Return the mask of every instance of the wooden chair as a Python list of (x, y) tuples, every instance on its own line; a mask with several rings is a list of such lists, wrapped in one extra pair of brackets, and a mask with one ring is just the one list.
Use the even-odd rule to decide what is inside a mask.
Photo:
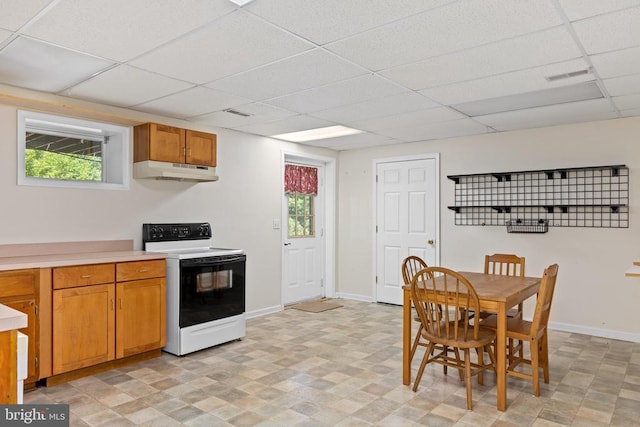
[[(421, 270), (428, 267), (428, 266), (424, 260), (417, 256), (409, 256), (403, 260), (402, 267), (402, 274), (405, 285), (410, 285), (413, 277)], [(412, 345), (410, 353), (410, 361), (412, 360), (419, 345), (426, 347), (429, 343), (422, 340), (422, 324), (420, 324)]]
[[(538, 294), (534, 316), (531, 322), (522, 320), (522, 318), (507, 318), (507, 338), (510, 342), (510, 349), (514, 340), (529, 342), (531, 358), (526, 360), (522, 355), (516, 356), (512, 353), (516, 350), (510, 350), (509, 363), (507, 370), (509, 375), (530, 380), (533, 384), (533, 394), (539, 397), (539, 369), (542, 368), (544, 383), (549, 383), (548, 342), (547, 326), (557, 277), (558, 265), (554, 264), (545, 269)], [(481, 322), (482, 326), (495, 329), (497, 324), (497, 315), (492, 315)], [(521, 364), (531, 365), (531, 375), (514, 369)]]
[[(472, 410), (472, 376), (478, 374), (478, 382), (482, 384), (482, 372), (487, 369), (495, 369), (495, 358), (491, 345), (496, 337), (495, 331), (480, 326), (478, 322), (471, 322), (470, 309), (479, 312), (479, 299), (472, 285), (461, 275), (451, 270), (440, 267), (429, 267), (418, 272), (413, 278), (411, 284), (411, 295), (422, 324), (422, 337), (429, 342), (423, 358), (414, 384), (413, 391), (417, 390), (426, 365), (433, 362), (458, 369), (466, 383), (468, 409)], [(475, 349), (477, 353), (477, 362), (471, 362), (470, 349)], [(486, 364), (483, 360), (484, 350), (488, 352), (491, 362)], [(448, 348), (454, 348), (454, 357), (449, 355)], [(464, 358), (460, 359), (460, 350), (464, 354)], [(439, 350), (435, 345), (442, 346)]]
[[(484, 274), (489, 274), (525, 277), (525, 258), (512, 254), (494, 254), (485, 256), (484, 270)], [(518, 317), (522, 318), (523, 307), (523, 303), (520, 303), (517, 309), (512, 309), (507, 312), (508, 317)], [(485, 318), (489, 316), (484, 313), (481, 313), (481, 318)]]

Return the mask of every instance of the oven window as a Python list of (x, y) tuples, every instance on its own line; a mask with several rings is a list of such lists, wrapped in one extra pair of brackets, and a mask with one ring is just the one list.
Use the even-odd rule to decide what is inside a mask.
[(181, 328), (200, 324), (241, 314), (245, 312), (245, 264), (246, 256), (237, 257), (232, 261), (216, 261), (201, 263), (196, 263), (181, 261), (180, 276), (180, 295), (179, 324)]

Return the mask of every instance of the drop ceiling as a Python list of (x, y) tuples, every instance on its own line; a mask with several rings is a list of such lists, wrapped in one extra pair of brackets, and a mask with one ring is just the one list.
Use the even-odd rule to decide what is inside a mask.
[(169, 1), (145, 0), (0, 0), (0, 84), (20, 87), (263, 136), (271, 136), (315, 128), (341, 125), (361, 130), (361, 134), (313, 141), (305, 144), (343, 150), (640, 115), (640, 0), (255, 0), (241, 7), (226, 0), (191, 0)]

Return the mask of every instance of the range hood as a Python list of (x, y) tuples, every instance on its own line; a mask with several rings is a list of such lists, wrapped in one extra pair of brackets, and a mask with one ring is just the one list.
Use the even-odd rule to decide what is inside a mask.
[(174, 180), (198, 182), (211, 181), (218, 181), (215, 167), (203, 166), (147, 160), (148, 161), (137, 162), (133, 164), (133, 178)]

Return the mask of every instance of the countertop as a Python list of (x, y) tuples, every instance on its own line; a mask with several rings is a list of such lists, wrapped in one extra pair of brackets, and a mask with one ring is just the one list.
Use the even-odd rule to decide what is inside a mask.
[(43, 268), (104, 263), (152, 260), (157, 259), (165, 259), (168, 254), (156, 252), (136, 251), (107, 251), (103, 252), (69, 253), (57, 254), (33, 255), (10, 257), (0, 257), (0, 271), (36, 268)]
[(27, 327), (27, 315), (19, 311), (4, 305), (0, 304), (0, 332), (18, 329)]

